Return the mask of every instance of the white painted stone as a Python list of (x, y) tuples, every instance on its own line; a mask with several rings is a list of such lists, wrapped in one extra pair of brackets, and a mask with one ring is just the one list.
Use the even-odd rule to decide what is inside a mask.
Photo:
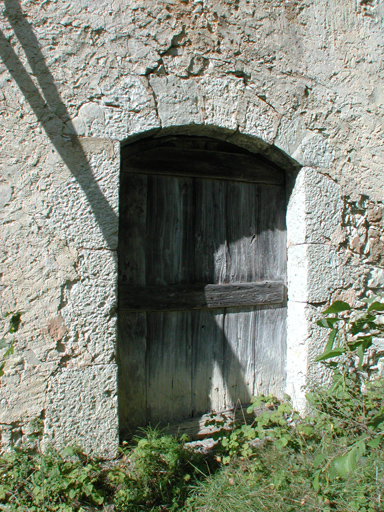
[(300, 302), (317, 303), (324, 302), (328, 300), (332, 292), (336, 289), (341, 288), (342, 282), (340, 269), (336, 251), (332, 246), (319, 244), (305, 244), (288, 247), (288, 296), (289, 300)]
[(52, 441), (56, 447), (60, 448), (76, 444), (81, 446), (87, 453), (98, 453), (101, 457), (110, 458), (116, 456), (118, 445), (117, 388), (117, 365), (111, 364), (109, 365), (94, 365), (90, 367), (75, 369), (63, 369), (50, 378), (46, 402), (44, 440), (44, 444), (48, 446)]
[(149, 132), (160, 128), (160, 123), (156, 107), (156, 101), (150, 88), (145, 78), (141, 78), (134, 75), (125, 75), (121, 83), (103, 88), (103, 109), (106, 121), (106, 127), (105, 136), (122, 141), (131, 135), (140, 132)]
[(314, 362), (315, 357), (322, 352), (326, 342), (328, 331), (317, 326), (314, 322), (320, 317), (320, 311), (308, 304), (303, 302), (297, 302), (290, 300), (288, 304), (287, 341), (287, 374), (286, 393), (291, 397), (294, 408), (302, 414), (306, 412), (307, 404), (305, 395), (308, 391), (308, 386), (312, 384), (325, 384), (329, 377), (325, 366)]
[(306, 317), (307, 304), (296, 302), (289, 300), (288, 305), (287, 330), (287, 377), (286, 392), (291, 397), (293, 405), (301, 413), (305, 411), (306, 404), (304, 387), (307, 383), (308, 359), (308, 342), (309, 334), (308, 323)]
[(207, 78), (203, 77), (200, 83), (201, 94), (204, 111), (204, 124), (217, 128), (223, 128), (234, 132), (237, 128), (243, 107), (244, 86), (243, 81), (234, 77)]
[(287, 209), (287, 228), (288, 246), (297, 244), (310, 243), (324, 243), (329, 242), (335, 238), (338, 229), (341, 223), (343, 204), (341, 199), (340, 186), (330, 179), (312, 168), (304, 167), (300, 171), (296, 179), (293, 191), (289, 198)]
[(301, 116), (289, 117), (283, 116), (280, 123), (276, 139), (274, 141), (274, 145), (284, 151), (289, 155), (293, 155), (307, 135), (310, 135), (310, 131), (306, 128)]

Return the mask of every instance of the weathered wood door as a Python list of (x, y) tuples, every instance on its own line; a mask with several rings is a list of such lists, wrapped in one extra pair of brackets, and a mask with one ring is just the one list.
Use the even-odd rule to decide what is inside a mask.
[(253, 394), (261, 392), (283, 393), (285, 374), (285, 285), (286, 263), (285, 206), (284, 173), (261, 158), (231, 145), (209, 139), (172, 137), (155, 139), (123, 147), (120, 205), (119, 264), (119, 401), (121, 430), (130, 433), (139, 425), (173, 423), (211, 411), (221, 411), (233, 407), (236, 401), (249, 402)]

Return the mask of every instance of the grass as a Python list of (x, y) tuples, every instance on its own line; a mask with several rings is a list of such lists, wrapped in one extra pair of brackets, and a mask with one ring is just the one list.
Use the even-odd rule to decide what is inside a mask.
[(222, 434), (216, 452), (206, 457), (189, 449), (184, 439), (178, 439), (157, 429), (146, 428), (133, 445), (124, 449), (119, 459), (110, 464), (87, 457), (80, 449), (70, 448), (60, 453), (52, 449), (43, 454), (29, 452), (27, 448), (0, 456), (0, 510), (11, 512), (84, 512), (88, 511), (121, 512), (195, 512), (261, 512), (265, 511), (288, 512), (298, 510), (332, 512), (384, 512), (383, 496), (384, 488), (384, 378), (368, 379), (378, 355), (373, 351), (373, 364), (369, 360), (373, 334), (384, 332), (384, 326), (381, 322), (384, 304), (374, 299), (367, 300), (366, 311), (354, 310), (345, 302), (337, 301), (327, 309), (318, 324), (331, 330), (324, 352), (316, 359), (328, 362), (333, 381), (327, 388), (317, 388), (307, 395), (313, 413), (302, 420), (288, 402), (267, 395), (256, 398), (249, 412), (261, 410), (251, 425), (233, 425), (233, 432)]
[(317, 491), (312, 483), (319, 452), (331, 457), (341, 447), (337, 437), (324, 449), (316, 433), (306, 439), (282, 447), (270, 439), (254, 447), (249, 457), (232, 456), (228, 465), (222, 463), (223, 454), (218, 452), (208, 457), (191, 452), (181, 440), (155, 429), (147, 429), (132, 447), (125, 449), (119, 459), (111, 463), (91, 459), (77, 449), (70, 449), (62, 453), (52, 450), (45, 454), (32, 454), (24, 450), (15, 451), (0, 458), (0, 510), (15, 512), (59, 511), (63, 512), (110, 511), (206, 512), (293, 511), (302, 509), (306, 511), (375, 512), (384, 510), (381, 493), (384, 489), (384, 454), (380, 448), (372, 449), (359, 461), (356, 469), (343, 477), (325, 478)]

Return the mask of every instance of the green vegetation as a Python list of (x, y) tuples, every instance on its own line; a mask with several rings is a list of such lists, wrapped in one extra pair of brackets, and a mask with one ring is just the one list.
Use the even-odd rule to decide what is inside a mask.
[(359, 310), (352, 309), (346, 302), (337, 301), (327, 309), (318, 324), (330, 332), (324, 351), (317, 359), (329, 369), (330, 385), (309, 390), (308, 397), (310, 413), (303, 419), (293, 410), (288, 397), (281, 401), (270, 395), (257, 397), (247, 412), (255, 413), (254, 420), (247, 424), (231, 426), (233, 430), (217, 432), (218, 445), (216, 451), (207, 457), (190, 450), (184, 439), (178, 439), (156, 429), (146, 429), (131, 447), (124, 448), (119, 460), (109, 463), (89, 458), (78, 449), (31, 454), (26, 449), (14, 451), (0, 458), (0, 510), (15, 512), (24, 511), (178, 511), (234, 512), (263, 511), (337, 511), (374, 512), (383, 511), (384, 467), (383, 439), (384, 435), (384, 379), (375, 375), (381, 353), (374, 349), (374, 338), (384, 331), (381, 316), (384, 306), (379, 300), (370, 300)]
[[(13, 354), (14, 350), (14, 344), (15, 342), (13, 338), (7, 340), (6, 338), (0, 338), (0, 351), (2, 351), (0, 354), (0, 378), (4, 375), (3, 369), (6, 363), (6, 360)], [(6, 335), (13, 334), (17, 332), (19, 328), (21, 320), (21, 316), (22, 312), (16, 312), (12, 313), (8, 313), (4, 315), (4, 318), (8, 320), (8, 325), (6, 328)]]

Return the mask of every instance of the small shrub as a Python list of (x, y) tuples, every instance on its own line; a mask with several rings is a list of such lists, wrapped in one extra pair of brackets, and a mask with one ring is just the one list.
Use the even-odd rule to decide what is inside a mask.
[(207, 476), (207, 467), (202, 456), (187, 450), (183, 441), (173, 436), (164, 434), (161, 430), (148, 428), (143, 431), (144, 437), (136, 437), (136, 446), (124, 458), (122, 463), (110, 472), (109, 478), (118, 488), (115, 501), (116, 509), (120, 511), (131, 510), (151, 510), (156, 506), (167, 507), (163, 510), (178, 510), (188, 494), (190, 486), (200, 478)]

